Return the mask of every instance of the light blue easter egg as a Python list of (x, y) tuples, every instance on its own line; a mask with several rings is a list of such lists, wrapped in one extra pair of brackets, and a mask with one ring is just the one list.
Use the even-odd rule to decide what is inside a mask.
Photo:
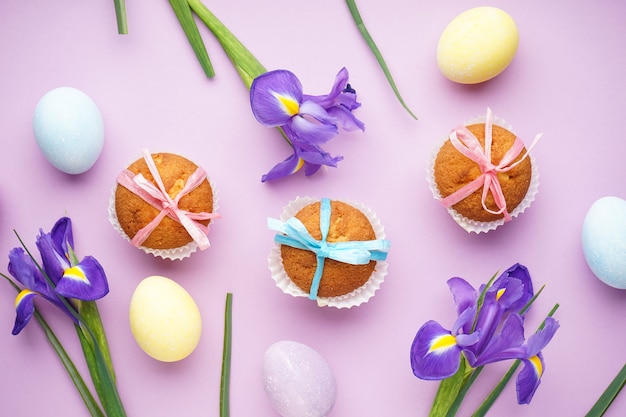
[(324, 417), (329, 414), (336, 400), (336, 383), (334, 375), (328, 364), (321, 355), (311, 348), (301, 343), (292, 341), (279, 341), (270, 346), (264, 355), (262, 371), (264, 389), (276, 411), (283, 417)]
[(612, 196), (607, 196), (599, 199), (592, 204), (583, 221), (582, 234), (582, 246), (584, 255), (588, 265), (596, 277), (603, 282), (612, 287), (620, 289), (626, 289), (626, 200)]
[(96, 162), (102, 150), (104, 141), (104, 128), (102, 116), (94, 101), (85, 93), (72, 87), (60, 87), (47, 92), (40, 100), (36, 106), (33, 121), (34, 136), (38, 146), (48, 161), (59, 170), (69, 174), (81, 174), (90, 169)]

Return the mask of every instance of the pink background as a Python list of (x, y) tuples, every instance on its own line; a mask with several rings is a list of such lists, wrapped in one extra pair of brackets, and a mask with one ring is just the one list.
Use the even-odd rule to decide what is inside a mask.
[[(445, 281), (460, 275), (476, 286), (517, 261), (528, 266), (536, 287), (547, 286), (527, 320), (530, 333), (555, 303), (562, 305), (556, 315), (562, 326), (544, 352), (548, 368), (531, 406), (517, 406), (512, 383), (494, 406), (493, 416), (577, 416), (586, 413), (625, 361), (626, 293), (604, 285), (592, 275), (582, 255), (580, 236), (583, 217), (593, 201), (608, 194), (626, 198), (624, 155), (626, 84), (622, 81), (626, 68), (626, 3), (618, 1), (490, 1), (510, 13), (519, 27), (520, 45), (512, 65), (497, 78), (478, 86), (462, 86), (446, 80), (436, 67), (435, 50), (440, 33), (454, 16), (484, 1), (358, 1), (362, 16), (382, 51), (409, 106), (420, 118), (416, 122), (400, 107), (342, 1), (244, 0), (206, 3), (268, 69), (287, 68), (299, 76), (308, 94), (326, 94), (339, 68), (346, 66), (363, 105), (355, 114), (367, 124), (365, 133), (342, 133), (326, 149), (345, 158), (338, 167), (306, 179), (302, 174), (264, 185), (259, 177), (290, 153), (276, 131), (259, 126), (250, 112), (247, 90), (210, 32), (200, 27), (218, 76), (206, 80), (167, 1), (128, 0), (129, 35), (118, 36), (112, 1), (33, 0), (0, 2), (0, 136), (4, 149), (0, 156), (0, 254), (18, 245), (13, 228), (32, 246), (39, 227), (47, 231), (61, 215), (72, 217), (78, 255), (93, 255), (105, 266), (112, 292), (99, 303), (111, 346), (121, 393), (129, 416), (218, 415), (225, 294), (233, 292), (232, 416), (277, 416), (265, 396), (260, 375), (263, 353), (274, 342), (285, 339), (305, 343), (319, 352), (333, 368), (339, 393), (332, 416), (426, 416), (438, 384), (415, 379), (409, 365), (409, 348), (418, 327), (429, 318), (451, 325), (456, 315)], [(389, 273), (380, 291), (366, 304), (349, 310), (326, 308), (282, 294), (270, 277), (266, 260), (274, 236), (265, 226), (293, 197), (306, 195), (358, 201), (376, 211), (391, 241)], [(534, 152), (540, 171), (540, 191), (531, 208), (514, 221), (488, 234), (466, 234), (432, 197), (424, 177), (430, 150), (457, 124), (484, 113), (487, 107), (511, 123), (523, 140), (545, 133)], [(219, 189), (221, 218), (210, 231), (212, 247), (181, 262), (164, 261), (138, 251), (121, 239), (108, 222), (106, 208), (118, 171), (140, 156), (141, 148), (184, 154), (205, 168)], [(30, 324), (17, 338), (12, 336), (14, 291), (2, 284), (0, 303), (0, 415), (14, 417), (40, 415), (87, 416), (87, 412), (38, 325)], [(183, 285), (197, 301), (203, 317), (203, 335), (197, 350), (185, 360), (170, 365), (152, 360), (136, 345), (127, 322), (130, 296), (141, 279), (154, 274), (168, 276)], [(35, 104), (49, 89), (68, 85), (85, 91), (98, 104), (105, 122), (105, 147), (96, 165), (85, 174), (71, 177), (50, 166), (33, 140), (32, 120)], [(81, 353), (72, 327), (59, 312), (39, 304), (52, 326), (83, 370)], [(460, 415), (468, 415), (507, 367), (488, 366), (472, 391)], [(624, 415), (626, 395), (621, 395), (606, 416)]]

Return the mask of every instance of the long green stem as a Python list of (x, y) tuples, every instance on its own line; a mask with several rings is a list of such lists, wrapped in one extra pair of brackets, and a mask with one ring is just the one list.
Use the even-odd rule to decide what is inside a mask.
[[(89, 412), (92, 417), (105, 417), (99, 405), (95, 400), (91, 392), (85, 383), (80, 373), (58, 339), (53, 331), (49, 326), (43, 316), (35, 308), (34, 316), (37, 321), (43, 330), (46, 337), (64, 366)], [(5, 275), (0, 273), (0, 275), (8, 281), (19, 294), (20, 289), (10, 278)]]
[(413, 112), (409, 108), (402, 97), (390, 71), (380, 51), (366, 27), (355, 2), (355, 0), (346, 0), (347, 5), (354, 21), (358, 29), (374, 55), (387, 79), (399, 102), (412, 117), (417, 120), (417, 118)]
[(169, 1), (194, 52), (204, 71), (207, 78), (213, 78), (215, 73), (207, 52), (204, 43), (200, 34), (190, 7), (187, 2), (187, 0), (169, 0)]
[(128, 34), (127, 20), (125, 2), (125, 0), (114, 0), (114, 1), (118, 31), (119, 34)]
[(458, 411), (468, 391), (482, 371), (483, 367), (475, 368), (461, 388), (458, 394), (454, 400), (451, 406), (446, 415), (446, 417), (454, 417)]
[(220, 392), (220, 417), (229, 417), (230, 413), (229, 409), (230, 399), (230, 372), (231, 362), (232, 340), (232, 294), (227, 292), (226, 300), (224, 326), (224, 332), (223, 353), (221, 379)]
[(200, 0), (188, 0), (188, 3), (191, 8), (215, 36), (234, 66), (248, 89), (249, 89), (254, 78), (268, 71), (265, 68), (252, 54), (233, 34)]
[(594, 405), (586, 415), (585, 417), (602, 417), (608, 409), (614, 400), (626, 384), (626, 365), (624, 365), (620, 371), (612, 381)]

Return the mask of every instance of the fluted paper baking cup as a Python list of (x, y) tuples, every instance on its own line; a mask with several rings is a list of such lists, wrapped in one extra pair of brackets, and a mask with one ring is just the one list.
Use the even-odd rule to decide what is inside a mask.
[[(468, 232), (479, 233), (494, 230), (505, 223), (504, 218), (488, 222), (482, 222), (470, 219), (460, 214), (451, 207), (446, 209), (454, 221)], [(531, 179), (528, 190), (525, 197), (515, 209), (510, 214), (512, 218), (516, 217), (527, 209), (535, 199), (539, 185), (539, 174), (537, 164), (534, 157), (529, 154), (528, 156), (531, 162)], [(427, 167), (427, 181), (434, 198), (438, 200), (442, 200), (442, 196), (439, 191), (434, 178), (434, 170), (435, 160), (440, 148), (448, 138), (447, 137), (431, 151), (431, 155)], [(494, 115), (492, 120), (494, 125), (500, 126), (517, 135), (510, 124), (503, 119)], [(480, 123), (485, 123), (486, 119), (485, 116), (479, 116), (465, 123), (465, 126)]]
[[(351, 308), (367, 302), (381, 286), (387, 273), (388, 265), (387, 261), (377, 261), (375, 269), (367, 282), (350, 293), (334, 297), (316, 297), (317, 305), (339, 308)], [(291, 280), (285, 271), (282, 261), (280, 244), (275, 244), (272, 248), (268, 257), (268, 264), (272, 278), (283, 292), (294, 297), (308, 297), (309, 293), (302, 290)], [(305, 206), (320, 201), (310, 197), (297, 197), (284, 208), (279, 220), (285, 221), (292, 217)], [(371, 223), (377, 239), (385, 239), (384, 228), (374, 213), (368, 208), (358, 203), (347, 201), (343, 201), (361, 211)]]

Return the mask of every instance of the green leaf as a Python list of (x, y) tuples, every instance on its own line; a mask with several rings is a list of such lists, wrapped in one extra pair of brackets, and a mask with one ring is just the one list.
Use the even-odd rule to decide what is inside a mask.
[(347, 5), (354, 21), (359, 31), (373, 53), (388, 81), (399, 102), (412, 117), (417, 120), (417, 118), (413, 112), (409, 108), (403, 99), (387, 65), (379, 49), (371, 36), (364, 23), (354, 0), (346, 0)]
[(221, 382), (220, 389), (220, 417), (229, 417), (230, 370), (231, 366), (232, 336), (232, 294), (227, 292), (225, 309), (224, 330), (223, 355), (222, 362)]
[(188, 0), (188, 3), (191, 8), (213, 34), (217, 39), (220, 44), (239, 74), (245, 85), (249, 89), (254, 78), (268, 71), (265, 68), (254, 56), (232, 33), (200, 0)]
[(171, 6), (174, 11), (185, 34), (191, 45), (193, 50), (201, 65), (205, 73), (208, 78), (213, 78), (215, 74), (203, 41), (196, 24), (194, 17), (186, 0), (169, 0)]
[(127, 20), (126, 13), (125, 0), (114, 0), (114, 1), (118, 31), (118, 34), (128, 34)]
[[(95, 400), (91, 392), (85, 383), (80, 373), (51, 328), (49, 326), (44, 318), (35, 307), (34, 316), (45, 333), (46, 337), (64, 366), (89, 412), (92, 417), (105, 417), (99, 405)], [(18, 293), (22, 290), (6, 275), (0, 273), (0, 275), (8, 281)]]
[(464, 357), (461, 357), (460, 366), (458, 370), (454, 375), (442, 380), (441, 380), (430, 411), (429, 417), (444, 417), (448, 415), (449, 411), (462, 388), (466, 382), (469, 374), (472, 372), (472, 368), (468, 366)]
[[(475, 369), (469, 373), (468, 377), (456, 396), (445, 417), (454, 417), (458, 411), (469, 389), (473, 384), (482, 371), (483, 367), (482, 366)], [(473, 369), (468, 366), (468, 370)]]
[(626, 383), (626, 364), (625, 364), (603, 393), (598, 400), (586, 415), (586, 417), (599, 417), (603, 416)]

